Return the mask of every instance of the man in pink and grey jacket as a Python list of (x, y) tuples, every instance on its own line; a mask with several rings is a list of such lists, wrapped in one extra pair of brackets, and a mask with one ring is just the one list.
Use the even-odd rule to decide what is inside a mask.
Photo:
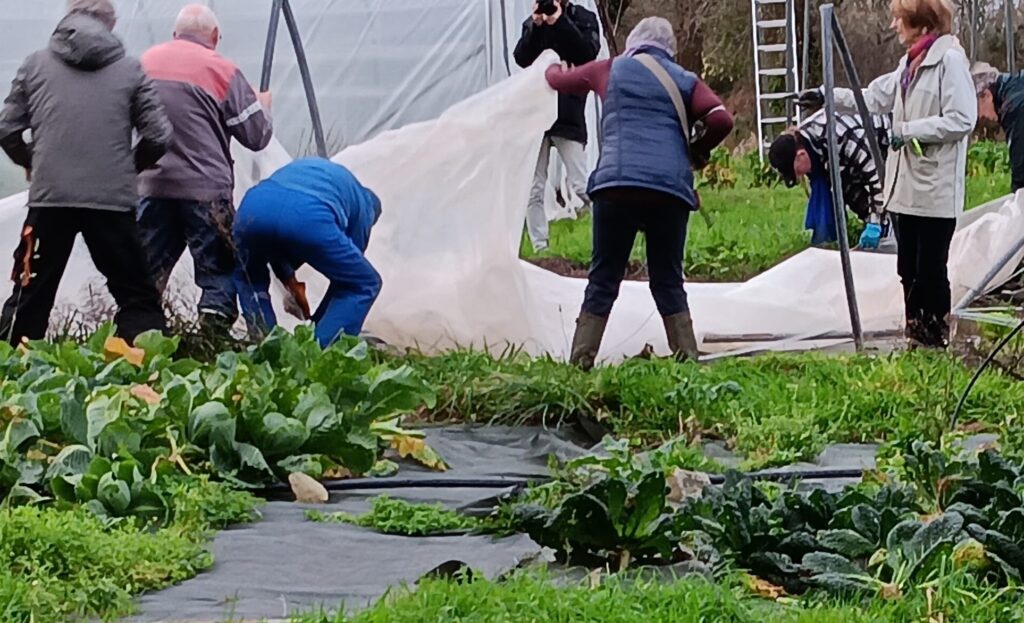
[(217, 18), (207, 6), (195, 4), (184, 7), (176, 20), (173, 40), (150, 49), (141, 59), (144, 70), (154, 82), (174, 128), (174, 141), (169, 151), (154, 168), (139, 175), (139, 193), (142, 199), (137, 217), (159, 289), (165, 290), (171, 273), (187, 245), (194, 260), (196, 282), (202, 291), (198, 311), (201, 326), (217, 328), (232, 325), (237, 317), (237, 298), (233, 278), (237, 263), (231, 240), (235, 210), (232, 201), (234, 182), (230, 146), (232, 138), (253, 152), (264, 149), (272, 139), (269, 92), (257, 95), (235, 64), (215, 52), (221, 37)]

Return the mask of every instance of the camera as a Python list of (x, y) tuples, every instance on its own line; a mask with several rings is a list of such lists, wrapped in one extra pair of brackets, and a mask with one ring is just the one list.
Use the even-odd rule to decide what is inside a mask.
[(557, 0), (539, 0), (536, 12), (538, 14), (550, 16), (556, 13), (558, 8)]

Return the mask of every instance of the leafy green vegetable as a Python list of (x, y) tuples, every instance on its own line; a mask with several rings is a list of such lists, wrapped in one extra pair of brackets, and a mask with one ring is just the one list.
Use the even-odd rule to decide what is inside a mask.
[[(813, 588), (842, 593), (871, 593), (893, 598), (944, 575), (965, 569), (977, 574), (980, 579), (1001, 585), (1024, 578), (1024, 479), (1020, 468), (989, 450), (973, 456), (951, 458), (926, 444), (911, 444), (895, 469), (840, 492), (779, 490), (757, 486), (737, 472), (727, 472), (723, 487), (706, 487), (700, 496), (686, 498), (676, 510), (666, 506), (664, 472), (643, 457), (629, 456), (628, 444), (605, 442), (606, 455), (577, 460), (556, 472), (561, 480), (528, 491), (524, 499), (511, 510), (512, 523), (541, 544), (557, 550), (562, 559), (598, 566), (617, 564), (621, 569), (634, 560), (662, 564), (688, 559), (715, 568), (734, 564), (795, 595)], [(939, 512), (927, 512), (939, 504)]]
[(384, 533), (408, 536), (434, 536), (466, 533), (483, 527), (484, 523), (479, 519), (463, 515), (438, 504), (416, 504), (384, 496), (374, 498), (370, 512), (361, 516), (356, 516), (346, 513), (335, 513), (327, 514), (314, 510), (307, 511), (306, 516), (310, 521), (344, 523), (373, 529)]
[[(34, 342), (16, 352), (8, 349), (0, 367), (5, 374), (0, 382), (0, 494), (9, 503), (37, 500), (50, 495), (67, 504), (81, 504), (109, 521), (129, 517), (166, 522), (169, 510), (159, 493), (163, 480), (175, 474), (207, 474), (242, 487), (257, 487), (286, 480), (289, 473), (302, 472), (317, 478), (330, 471), (343, 469), (355, 475), (370, 473), (397, 437), (415, 439), (399, 425), (403, 416), (434, 403), (434, 392), (411, 368), (374, 362), (363, 343), (347, 339), (323, 351), (308, 328), (301, 328), (293, 335), (279, 329), (245, 353), (224, 352), (208, 365), (174, 357), (179, 341), (152, 332), (139, 337), (135, 349), (112, 337), (111, 327), (104, 327), (83, 344)], [(445, 463), (419, 440), (412, 458), (442, 469)]]

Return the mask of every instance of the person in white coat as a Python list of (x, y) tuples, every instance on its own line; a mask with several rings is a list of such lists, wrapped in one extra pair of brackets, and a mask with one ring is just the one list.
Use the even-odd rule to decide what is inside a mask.
[[(964, 209), (968, 142), (977, 120), (977, 101), (968, 59), (952, 32), (955, 12), (950, 0), (891, 0), (892, 27), (907, 50), (894, 72), (875, 79), (863, 92), (870, 113), (894, 115), (890, 147), (894, 153), (887, 159), (884, 195), (885, 208), (892, 216), (898, 247), (898, 271), (904, 290), (906, 319), (905, 333), (911, 346), (943, 348), (947, 345), (951, 295), (947, 267), (949, 250), (957, 219)], [(853, 91), (839, 88), (834, 91), (839, 112), (856, 112)], [(799, 104), (811, 106), (824, 100), (821, 88), (800, 94)]]

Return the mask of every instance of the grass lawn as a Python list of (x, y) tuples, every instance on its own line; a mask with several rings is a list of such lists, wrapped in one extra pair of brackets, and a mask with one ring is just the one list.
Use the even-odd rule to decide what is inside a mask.
[(503, 583), (480, 580), (467, 583), (432, 581), (421, 583), (412, 594), (401, 592), (354, 616), (314, 614), (294, 619), (294, 623), (439, 623), (443, 622), (502, 623), (536, 622), (555, 623), (787, 623), (975, 622), (1015, 623), (1024, 620), (1024, 610), (1020, 607), (1018, 590), (999, 591), (979, 585), (967, 578), (949, 577), (900, 600), (842, 601), (811, 597), (806, 599), (775, 602), (753, 597), (739, 578), (729, 577), (718, 583), (693, 578), (670, 582), (642, 579), (632, 581), (609, 579), (558, 587), (541, 575), (519, 573)]
[[(828, 443), (905, 441), (914, 438), (938, 440), (946, 430), (950, 416), (974, 369), (945, 353), (908, 352), (882, 356), (830, 356), (811, 353), (770, 355), (722, 360), (708, 365), (680, 364), (666, 360), (632, 360), (615, 367), (600, 368), (589, 374), (555, 361), (514, 355), (496, 360), (485, 354), (462, 352), (431, 358), (412, 358), (411, 363), (440, 390), (437, 406), (423, 414), (432, 420), (506, 424), (543, 423), (553, 426), (583, 415), (600, 421), (615, 434), (642, 443), (661, 441), (680, 435), (724, 440), (746, 457), (751, 468), (814, 458)], [(1024, 452), (1021, 418), (1024, 414), (1024, 385), (990, 368), (972, 392), (960, 420), (961, 427), (1003, 433), (1007, 451)]]
[(176, 519), (168, 526), (156, 531), (127, 522), (110, 526), (84, 508), (64, 509), (53, 506), (0, 507), (0, 621), (7, 623), (60, 623), (71, 620), (100, 618), (107, 620), (131, 613), (135, 596), (145, 591), (159, 589), (194, 576), (213, 565), (213, 557), (204, 546), (212, 531), (252, 519), (257, 500), (246, 493), (197, 479), (181, 485), (168, 494), (173, 498)]
[[(687, 277), (695, 281), (710, 281), (723, 282), (747, 280), (808, 247), (811, 234), (803, 229), (806, 195), (802, 188), (787, 189), (781, 186), (770, 188), (750, 188), (750, 174), (739, 172), (734, 188), (702, 189), (701, 196), (706, 209), (712, 215), (713, 225), (710, 229), (698, 214), (691, 217), (685, 259)], [(588, 216), (577, 221), (563, 220), (551, 224), (550, 247), (539, 255), (534, 253), (525, 235), (520, 252), (523, 258), (546, 257), (561, 257), (580, 264), (589, 264), (591, 252), (591, 221)], [(1011, 186), (1008, 173), (968, 178), (967, 206), (975, 207), (1006, 194)], [(638, 261), (645, 261), (644, 239), (639, 236), (631, 258)]]

